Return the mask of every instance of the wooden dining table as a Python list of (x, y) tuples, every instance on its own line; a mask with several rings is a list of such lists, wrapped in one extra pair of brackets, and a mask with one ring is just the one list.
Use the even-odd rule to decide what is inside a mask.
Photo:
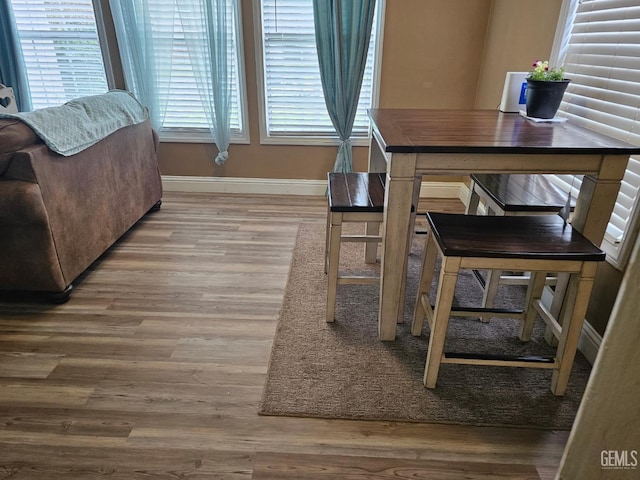
[(600, 134), (574, 124), (571, 120), (564, 122), (535, 122), (517, 113), (505, 113), (493, 110), (379, 109), (370, 109), (371, 134), (368, 167), (370, 172), (386, 172), (387, 180), (385, 193), (378, 328), (380, 341), (395, 340), (397, 323), (402, 320), (411, 221), (411, 206), (417, 204), (422, 175), (468, 175), (472, 173), (500, 173), (577, 174), (584, 175), (572, 220), (572, 226), (597, 245), (601, 244), (630, 156), (640, 153), (640, 147)]

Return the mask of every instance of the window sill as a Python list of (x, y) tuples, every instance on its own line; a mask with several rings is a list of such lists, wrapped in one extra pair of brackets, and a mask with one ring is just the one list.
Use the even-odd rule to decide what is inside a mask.
[[(161, 132), (159, 135), (160, 141), (166, 143), (190, 143), (211, 144), (215, 143), (208, 132), (200, 131), (170, 131), (166, 132)], [(231, 136), (231, 144), (251, 144), (248, 132), (244, 134), (237, 134)]]
[[(340, 143), (338, 137), (332, 136), (261, 136), (260, 144), (269, 145), (320, 146), (336, 146)], [(365, 146), (369, 146), (369, 137), (352, 137), (351, 142), (352, 146), (360, 147)]]

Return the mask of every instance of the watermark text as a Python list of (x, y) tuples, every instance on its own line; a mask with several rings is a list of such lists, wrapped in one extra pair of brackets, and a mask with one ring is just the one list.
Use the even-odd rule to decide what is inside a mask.
[(602, 450), (600, 456), (600, 461), (602, 469), (636, 469), (638, 465), (638, 450)]

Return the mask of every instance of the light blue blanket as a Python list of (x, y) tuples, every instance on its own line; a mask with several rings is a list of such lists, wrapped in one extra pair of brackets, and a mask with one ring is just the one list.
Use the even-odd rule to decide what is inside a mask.
[(84, 97), (70, 101), (61, 106), (39, 109), (32, 112), (23, 112), (15, 114), (0, 113), (0, 118), (15, 118), (25, 123), (32, 128), (50, 149), (64, 156), (70, 156), (87, 148), (123, 127), (144, 122), (148, 117), (148, 110), (139, 103), (131, 93), (120, 90), (113, 90), (104, 94)]

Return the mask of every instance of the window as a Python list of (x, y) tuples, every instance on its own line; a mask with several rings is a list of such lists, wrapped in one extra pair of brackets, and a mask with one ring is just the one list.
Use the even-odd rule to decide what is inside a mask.
[[(58, 105), (78, 97), (104, 93), (109, 90), (94, 12), (94, 0), (11, 0), (15, 16), (24, 56), (34, 109)], [(172, 22), (173, 48), (171, 60), (171, 72), (165, 80), (171, 87), (169, 106), (161, 136), (162, 140), (209, 142), (208, 126), (182, 32), (180, 21)], [(231, 103), (232, 142), (248, 142), (246, 127), (246, 99), (244, 79), (242, 35), (237, 0), (227, 0), (231, 6), (228, 22), (232, 29), (228, 44), (233, 53), (233, 81), (236, 86)]]
[[(190, 55), (185, 40), (179, 16), (176, 12), (176, 18), (173, 24), (173, 52), (171, 61), (170, 77), (165, 80), (171, 84), (169, 104), (161, 134), (162, 140), (208, 142), (212, 141), (207, 133), (209, 129), (205, 114), (205, 110), (199, 95), (197, 83), (190, 60)], [(232, 73), (232, 82), (235, 86), (230, 102), (231, 114), (232, 142), (239, 143), (248, 142), (248, 133), (245, 128), (247, 115), (245, 109), (246, 103), (242, 35), (240, 19), (239, 4), (238, 0), (228, 0), (229, 10), (227, 21), (231, 31), (227, 40), (227, 44), (233, 58)]]
[[(255, 3), (256, 7), (255, 15), (257, 29), (258, 75), (262, 85), (261, 135), (263, 143), (318, 143), (318, 137), (323, 137), (327, 140), (336, 135), (325, 105), (316, 52), (312, 0), (264, 0)], [(376, 67), (380, 62), (375, 61), (383, 5), (378, 0), (357, 112), (353, 129), (353, 138), (367, 138), (369, 125), (366, 110), (375, 104), (377, 94), (375, 90)]]
[[(565, 65), (566, 77), (572, 79), (559, 110), (573, 122), (582, 126), (636, 145), (640, 145), (640, 43), (640, 6), (636, 0), (565, 0), (565, 10), (568, 21), (560, 20), (566, 26), (556, 40), (556, 60)], [(602, 247), (614, 265), (624, 266), (632, 243), (624, 241), (628, 238), (634, 239), (637, 231), (640, 181), (640, 157), (630, 159)], [(563, 175), (557, 179), (567, 187), (579, 188), (581, 179)]]
[(70, 0), (55, 2), (44, 0), (11, 0), (24, 57), (32, 101), (34, 109), (59, 105), (78, 97), (105, 93), (108, 89), (107, 82), (92, 3), (92, 0)]

